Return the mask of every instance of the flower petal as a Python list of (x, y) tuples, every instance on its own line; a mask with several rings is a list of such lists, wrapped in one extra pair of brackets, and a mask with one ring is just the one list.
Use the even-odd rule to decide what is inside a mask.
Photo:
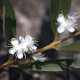
[(63, 33), (65, 29), (65, 27), (59, 26), (57, 30), (59, 34), (60, 33)]
[(63, 14), (59, 14), (57, 20), (57, 22), (62, 23), (65, 21), (65, 18)]
[(67, 27), (67, 30), (70, 32), (75, 32), (75, 28), (73, 27)]
[(43, 62), (47, 59), (45, 57), (41, 57), (40, 59), (39, 57), (39, 61)]
[(26, 35), (25, 40), (29, 42), (33, 41), (32, 40), (32, 37), (28, 35)]
[(21, 35), (19, 38), (20, 42), (24, 42), (24, 39)]
[(42, 54), (43, 53), (38, 53), (33, 55), (32, 54), (32, 58), (37, 61), (38, 60), (42, 62), (46, 60), (45, 56), (44, 58)]
[(41, 56), (37, 54), (33, 54), (35, 55), (32, 55), (32, 57), (34, 60), (38, 60), (38, 56)]
[(15, 38), (12, 38), (11, 41), (11, 43), (13, 46), (18, 45), (19, 41)]
[(9, 53), (11, 54), (15, 54), (16, 50), (14, 48), (10, 48), (12, 49), (9, 49)]
[(22, 51), (19, 51), (15, 54), (17, 54), (17, 58), (20, 59), (24, 58), (23, 57), (23, 55)]
[(29, 50), (33, 51), (32, 52), (36, 51), (37, 47), (34, 45), (29, 45)]
[(26, 51), (24, 52), (28, 51), (27, 45), (29, 45), (24, 42), (20, 44), (21, 47), (23, 51)]
[(34, 44), (32, 47), (33, 50), (36, 50), (37, 48)]

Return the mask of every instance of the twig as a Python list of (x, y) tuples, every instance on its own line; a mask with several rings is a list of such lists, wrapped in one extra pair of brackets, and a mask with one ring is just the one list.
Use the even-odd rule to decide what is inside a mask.
[(7, 62), (4, 64), (0, 66), (0, 69), (4, 68), (10, 65), (18, 62), (20, 60), (16, 59), (10, 62)]
[[(75, 34), (61, 40), (54, 42), (53, 42), (49, 45), (40, 49), (39, 49), (36, 51), (30, 54), (26, 55), (26, 57), (29, 57), (40, 52), (42, 52), (49, 49), (54, 48), (56, 48), (54, 46), (65, 41), (74, 37), (80, 35), (80, 32), (79, 32), (75, 33)], [(1, 69), (15, 63), (19, 61), (20, 60), (16, 59), (10, 62), (8, 62), (0, 66), (0, 70)]]

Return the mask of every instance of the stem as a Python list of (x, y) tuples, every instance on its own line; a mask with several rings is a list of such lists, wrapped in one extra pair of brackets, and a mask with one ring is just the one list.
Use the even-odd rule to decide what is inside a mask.
[(6, 67), (19, 61), (20, 60), (16, 59), (10, 62), (7, 62), (4, 64), (0, 66), (0, 70), (1, 69)]
[[(58, 44), (63, 42), (76, 36), (80, 35), (80, 32), (79, 32), (75, 33), (75, 34), (61, 40), (54, 42), (53, 42), (49, 45), (40, 49), (39, 49), (36, 51), (30, 54), (26, 55), (26, 57), (29, 57), (40, 52), (42, 52), (49, 49), (54, 48), (55, 50), (55, 46)], [(10, 62), (8, 62), (0, 66), (0, 70), (1, 69), (15, 63), (16, 62), (20, 61), (17, 59), (14, 60)]]
[(75, 34), (63, 39), (55, 42), (53, 42), (49, 45), (38, 50), (26, 56), (27, 57), (29, 57), (37, 53), (42, 52), (49, 49), (54, 48), (55, 50), (55, 46), (58, 44), (63, 42), (76, 36), (80, 35), (80, 32), (79, 32), (75, 33)]

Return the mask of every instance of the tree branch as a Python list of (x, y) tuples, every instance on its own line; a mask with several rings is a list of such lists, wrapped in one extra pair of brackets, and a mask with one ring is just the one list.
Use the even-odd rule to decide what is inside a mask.
[[(36, 51), (30, 54), (26, 55), (26, 57), (29, 57), (40, 52), (42, 52), (49, 49), (54, 48), (55, 50), (55, 47), (54, 46), (65, 41), (74, 37), (80, 35), (80, 32), (79, 32), (75, 33), (75, 34), (61, 40), (54, 42), (53, 42), (49, 45), (40, 49), (39, 49)], [(1, 69), (5, 67), (7, 67), (13, 64), (18, 62), (19, 60), (20, 59), (16, 59), (10, 62), (7, 62), (4, 64), (0, 66), (0, 70)]]

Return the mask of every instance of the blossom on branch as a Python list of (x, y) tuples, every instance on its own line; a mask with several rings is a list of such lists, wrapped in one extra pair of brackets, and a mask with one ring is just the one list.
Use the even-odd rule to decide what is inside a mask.
[[(12, 40), (10, 41), (12, 46), (10, 47), (13, 47), (9, 49), (9, 53), (13, 55), (17, 55), (15, 56), (19, 59), (21, 59), (25, 56), (26, 59), (26, 55), (32, 53), (37, 50), (37, 47), (35, 46), (36, 44), (36, 40), (33, 40), (35, 39), (30, 36), (31, 35), (26, 35), (24, 39), (21, 35), (19, 38), (19, 39), (14, 38), (10, 39)], [(34, 60), (38, 60), (43, 62), (44, 61), (47, 59), (41, 54), (43, 53), (38, 53), (36, 54), (35, 54), (31, 56)]]
[(63, 14), (59, 14), (57, 19), (58, 25), (59, 25), (57, 29), (58, 33), (62, 33), (66, 30), (68, 30), (70, 32), (75, 32), (75, 30), (77, 23), (76, 25), (77, 20), (80, 16), (80, 15), (79, 15), (76, 13), (72, 11), (73, 12), (68, 13), (70, 14), (65, 17)]

